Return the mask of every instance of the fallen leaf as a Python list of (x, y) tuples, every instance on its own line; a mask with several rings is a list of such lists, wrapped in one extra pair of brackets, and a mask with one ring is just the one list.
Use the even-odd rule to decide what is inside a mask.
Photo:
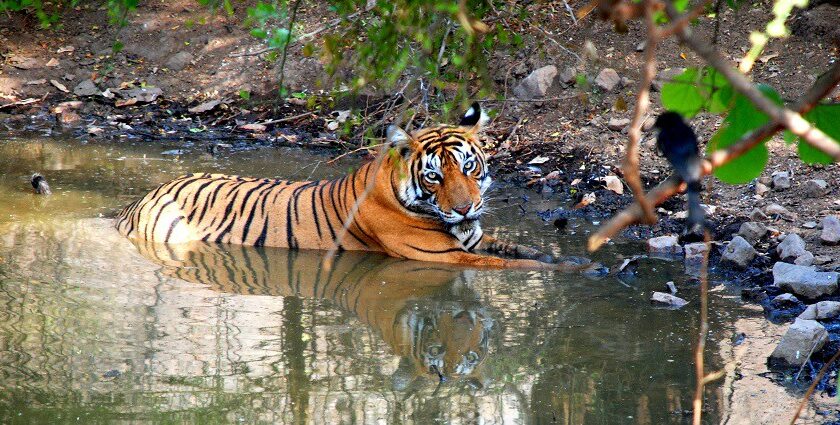
[(266, 125), (261, 124), (257, 123), (248, 123), (250, 124), (246, 124), (239, 126), (240, 129), (248, 131), (263, 132), (267, 129)]
[(333, 131), (338, 129), (339, 125), (340, 124), (336, 121), (328, 121), (326, 125), (327, 129)]
[(594, 193), (589, 193), (585, 195), (584, 196), (580, 202), (573, 207), (576, 209), (582, 208), (584, 207), (595, 202), (596, 201), (596, 197)]
[(102, 92), (101, 91), (101, 95), (106, 98), (108, 99), (112, 99), (116, 96), (110, 91), (110, 88), (109, 88)]
[(86, 130), (88, 134), (96, 136), (101, 134), (104, 133), (104, 129), (100, 127), (93, 126), (89, 126)]
[(765, 55), (764, 55), (759, 58), (759, 61), (762, 63), (766, 63), (770, 60), (779, 56), (779, 54), (777, 53), (773, 53)]
[(45, 79), (40, 79), (36, 80), (27, 81), (25, 84), (26, 85), (39, 85), (46, 84), (47, 80)]
[(67, 45), (69, 46), (64, 46), (59, 48), (57, 51), (58, 54), (62, 53), (71, 52), (75, 51), (75, 47), (71, 45)]
[(544, 156), (537, 156), (530, 161), (529, 160), (528, 165), (538, 165), (543, 164), (549, 161), (549, 158)]
[(624, 193), (624, 187), (622, 182), (617, 176), (613, 175), (609, 175), (600, 179), (605, 183), (607, 189), (616, 193), (620, 195)]
[(579, 184), (582, 180), (579, 178), (575, 178), (571, 183), (572, 186), (575, 186)]
[(121, 107), (130, 106), (135, 104), (139, 101), (135, 98), (131, 98), (129, 99), (121, 100), (117, 100), (115, 103), (115, 107)]
[(33, 58), (18, 56), (13, 56), (8, 58), (8, 62), (14, 67), (19, 69), (26, 70), (30, 69), (37, 66), (37, 60)]
[(65, 93), (69, 93), (69, 90), (62, 84), (56, 80), (53, 79), (49, 81), (51, 84), (61, 91)]
[(221, 99), (216, 99), (214, 100), (208, 101), (200, 104), (187, 110), (191, 113), (201, 113), (209, 111), (213, 109), (221, 103)]
[(48, 67), (55, 67), (59, 66), (59, 60), (55, 58), (51, 58), (46, 64), (45, 66)]

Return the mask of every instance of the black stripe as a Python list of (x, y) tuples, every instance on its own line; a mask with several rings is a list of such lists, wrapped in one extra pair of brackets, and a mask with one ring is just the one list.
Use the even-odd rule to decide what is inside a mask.
[(450, 248), (442, 250), (428, 250), (411, 245), (405, 244), (410, 248), (424, 253), (435, 254), (440, 254), (454, 252), (464, 252), (464, 249), (460, 248)]
[(184, 218), (183, 216), (179, 216), (178, 218), (172, 221), (163, 242), (168, 242), (170, 238), (170, 237), (178, 223)]

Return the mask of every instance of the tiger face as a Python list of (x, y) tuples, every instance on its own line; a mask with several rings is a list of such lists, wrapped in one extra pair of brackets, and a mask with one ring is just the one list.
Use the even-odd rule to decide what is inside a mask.
[(388, 129), (388, 142), (398, 150), (406, 165), (405, 173), (399, 183), (398, 196), (405, 207), (411, 211), (438, 219), (450, 226), (454, 226), (477, 221), (484, 210), (485, 205), (483, 195), (492, 183), (486, 163), (486, 156), (477, 134), (488, 119), (476, 102), (466, 113), (458, 126), (443, 125), (419, 130), (410, 135), (403, 130), (393, 126)]

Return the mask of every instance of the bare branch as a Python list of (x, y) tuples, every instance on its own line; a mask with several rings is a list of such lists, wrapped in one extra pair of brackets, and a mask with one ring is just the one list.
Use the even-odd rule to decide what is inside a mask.
[(821, 380), (827, 371), (830, 365), (832, 365), (840, 356), (840, 350), (838, 350), (823, 366), (806, 392), (795, 413), (790, 423), (791, 425), (795, 424), (801, 413), (811, 396), (817, 385)]
[[(746, 152), (783, 128), (780, 124), (770, 123), (744, 136), (742, 140), (726, 149), (717, 151), (712, 154), (710, 160), (704, 163), (704, 175), (710, 174), (713, 168), (719, 167), (741, 156)], [(589, 252), (596, 250), (625, 227), (637, 223), (643, 218), (643, 214), (638, 204), (633, 204), (616, 215), (589, 238), (588, 245)], [(840, 81), (840, 62), (837, 62), (819, 79), (797, 103), (794, 107), (800, 114), (805, 114), (818, 104), (819, 100), (827, 96)], [(647, 194), (646, 200), (653, 205), (657, 205), (679, 192), (681, 187), (680, 180), (677, 176), (671, 176)]]
[[(687, 26), (676, 32), (680, 39), (706, 61), (710, 65), (719, 71), (730, 83), (734, 89), (746, 97), (760, 110), (769, 116), (774, 121), (782, 125), (810, 145), (832, 157), (835, 162), (840, 162), (840, 144), (820, 130), (813, 126), (798, 113), (777, 105), (754, 86), (752, 82), (743, 74), (733, 67), (708, 43), (693, 36), (690, 27)], [(669, 16), (673, 19), (678, 19), (678, 13), (672, 4), (666, 1), (665, 5)]]
[(645, 63), (642, 69), (642, 77), (640, 82), (633, 116), (629, 127), (626, 151), (622, 169), (626, 180), (632, 191), (635, 198), (643, 213), (644, 221), (649, 224), (653, 224), (657, 221), (652, 206), (646, 200), (640, 176), (639, 163), (639, 147), (641, 136), (641, 129), (644, 117), (650, 102), (649, 90), (656, 70), (655, 52), (660, 39), (657, 34), (656, 24), (654, 20), (654, 0), (645, 0), (645, 12), (647, 31), (647, 43), (645, 53)]

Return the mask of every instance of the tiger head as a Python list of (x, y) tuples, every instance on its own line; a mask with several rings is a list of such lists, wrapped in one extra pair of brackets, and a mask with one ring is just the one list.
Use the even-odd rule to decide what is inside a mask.
[(457, 126), (445, 125), (421, 129), (411, 134), (393, 125), (388, 129), (387, 138), (389, 144), (396, 149), (405, 167), (397, 185), (398, 196), (405, 207), (413, 212), (438, 219), (451, 226), (477, 221), (484, 210), (483, 194), (490, 186), (491, 180), (486, 164), (486, 157), (478, 134), (489, 119), (483, 112), (478, 103), (474, 103)]
[(482, 306), (474, 305), (466, 305), (461, 302), (430, 302), (412, 302), (398, 317), (398, 322), (401, 332), (399, 345), (405, 350), (403, 354), (409, 357), (411, 366), (405, 365), (404, 385), (413, 378), (425, 376), (437, 381), (462, 380), (481, 382), (479, 367), (487, 357), (494, 321)]

